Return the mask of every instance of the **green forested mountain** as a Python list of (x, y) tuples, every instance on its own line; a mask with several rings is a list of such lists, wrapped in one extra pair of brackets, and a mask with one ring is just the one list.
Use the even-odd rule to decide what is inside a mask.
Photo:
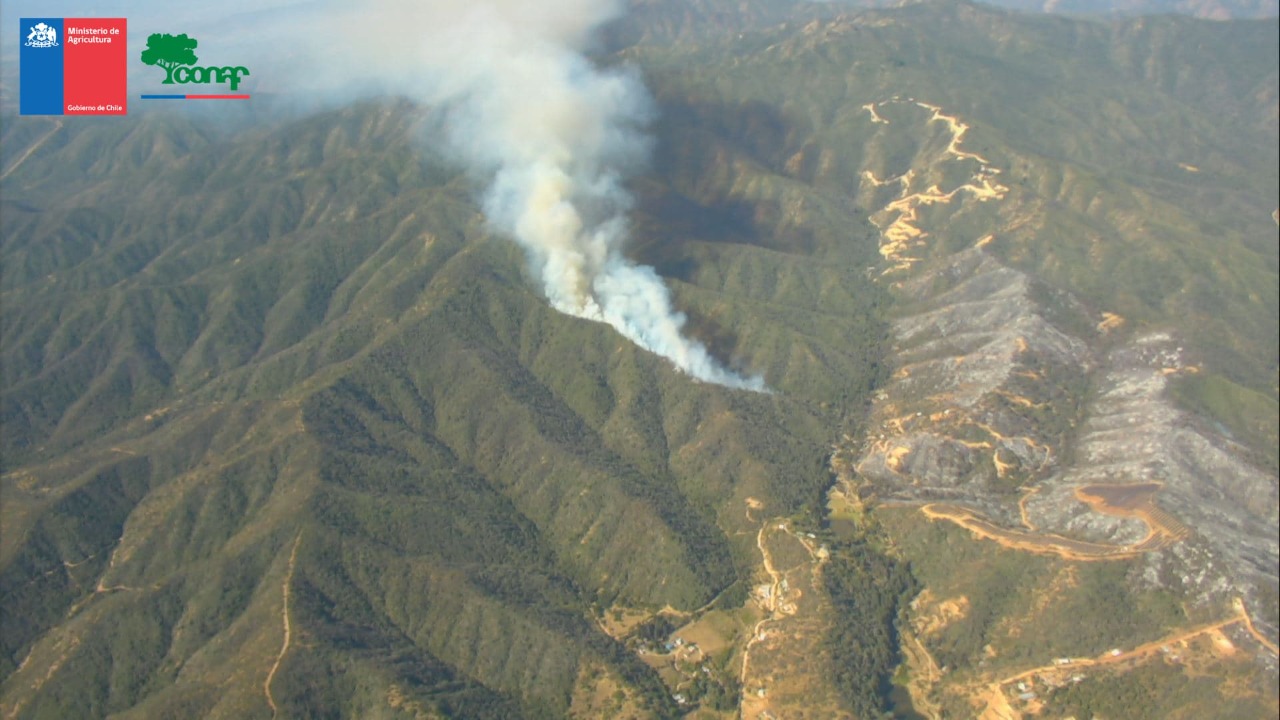
[[(531, 280), (521, 250), (484, 221), (476, 180), (431, 150), (436, 109), (391, 97), (299, 115), (261, 102), (250, 117), (166, 110), (113, 118), (4, 117), (0, 138), (0, 463), (0, 706), (7, 717), (758, 717), (873, 717), (878, 710), (960, 718), (1021, 694), (1002, 678), (1055, 660), (1135, 647), (1223, 620), (1238, 597), (1250, 619), (1219, 629), (1234, 655), (1186, 642), (1186, 666), (1135, 656), (1132, 672), (1086, 669), (1070, 688), (1037, 691), (1050, 716), (1129, 716), (1259, 717), (1276, 703), (1274, 589), (1261, 567), (1274, 563), (1275, 538), (1253, 530), (1274, 517), (1277, 429), (1277, 23), (1164, 17), (1102, 22), (1014, 14), (961, 2), (873, 10), (701, 1), (673, 9), (651, 2), (609, 28), (605, 62), (637, 64), (659, 109), (651, 169), (635, 180), (631, 256), (663, 275), (693, 335), (734, 368), (763, 375), (773, 393), (742, 392), (694, 381), (607, 327), (552, 311)], [(1191, 532), (1149, 554), (1094, 563), (1004, 548), (916, 511), (927, 502), (952, 501), (1013, 527), (1020, 498), (1103, 481), (1086, 472), (1112, 378), (1153, 332), (1179, 347), (1159, 411), (1208, 439), (1144, 461), (1155, 473), (1188, 457), (1223, 501), (1200, 513), (1171, 473), (1155, 502)], [(1050, 447), (1034, 470), (1005, 477), (1012, 451), (981, 456), (999, 480), (981, 492), (965, 490), (977, 475), (918, 443), (896, 457), (889, 426), (945, 434), (932, 414), (971, 407), (902, 378), (965, 337), (995, 335), (1018, 322), (1073, 338), (1009, 371), (1038, 373), (1054, 390), (997, 388), (1037, 408), (973, 416), (976, 423)], [(1065, 519), (1058, 532), (1082, 542), (1141, 540)], [(1185, 671), (1199, 680), (1170, 707), (1149, 700)], [(1216, 590), (1176, 578), (1248, 567)], [(664, 649), (677, 635), (700, 649)], [(1022, 302), (1040, 321), (1005, 312)], [(991, 287), (954, 289), (972, 275)], [(970, 427), (956, 442), (989, 441)]]
[[(6, 661), (15, 696), (25, 675), (14, 670), (36, 641), (68, 630), (95, 649), (69, 683), (102, 673), (100, 687), (75, 707), (113, 712), (140, 704), (154, 693), (118, 686), (92, 658), (133, 650), (137, 632), (156, 639), (131, 672), (161, 692), (154, 707), (200, 708), (209, 680), (183, 681), (180, 674), (215, 644), (232, 643), (203, 662), (242, 669), (260, 652), (264, 672), (279, 649), (281, 581), (291, 577), (297, 630), (326, 648), (314, 663), (354, 662), (353, 641), (373, 676), (402, 683), (411, 697), (435, 687), (562, 714), (578, 672), (597, 665), (644, 688), (656, 679), (590, 623), (590, 605), (697, 608), (740, 579), (747, 561), (728, 536), (745, 521), (725, 508), (752, 494), (784, 513), (815, 505), (827, 482), (822, 447), (840, 413), (869, 387), (879, 329), (869, 296), (841, 288), (855, 271), (745, 246), (728, 248), (725, 280), (744, 288), (686, 288), (712, 328), (717, 313), (750, 320), (765, 341), (745, 362), (777, 374), (778, 395), (736, 393), (693, 382), (598, 324), (574, 321), (551, 311), (528, 285), (515, 246), (487, 234), (467, 182), (454, 171), (419, 159), (413, 129), (420, 112), (404, 103), (378, 102), (225, 137), (174, 116), (64, 127), (13, 176), (36, 179), (5, 194)], [(334, 686), (333, 697), (305, 695), (316, 711), (352, 691)], [(114, 603), (139, 615), (126, 623), (108, 608)], [(856, 355), (840, 352), (849, 337), (865, 342)], [(400, 645), (408, 668), (384, 655)], [(865, 247), (844, 268), (870, 263)], [(191, 637), (182, 649), (161, 638)], [(716, 341), (736, 352), (726, 330)], [(524, 660), (506, 643), (516, 635)], [(244, 688), (260, 704), (261, 687)]]

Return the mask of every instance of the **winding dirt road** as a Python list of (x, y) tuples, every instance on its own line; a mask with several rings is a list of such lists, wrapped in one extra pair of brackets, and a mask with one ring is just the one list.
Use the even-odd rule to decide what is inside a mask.
[(290, 587), (294, 573), (297, 553), (301, 536), (300, 532), (295, 538), (288, 563), (286, 576), (283, 582), (282, 595), (283, 641), (280, 650), (264, 682), (264, 691), (268, 705), (271, 709), (273, 718), (278, 715), (278, 709), (272, 694), (271, 685), (276, 674), (289, 648), (291, 637), (291, 628), (289, 612)]
[(1236, 616), (1183, 631), (1171, 636), (1143, 644), (1131, 650), (1117, 653), (1111, 651), (1095, 658), (1071, 658), (1064, 662), (1057, 662), (1024, 670), (995, 681), (988, 686), (988, 703), (981, 716), (981, 720), (1019, 720), (1023, 715), (1012, 707), (1004, 693), (1004, 686), (1041, 676), (1066, 675), (1072, 671), (1118, 664), (1143, 659), (1165, 651), (1169, 647), (1207, 635), (1219, 633), (1224, 629), (1236, 625), (1243, 627), (1272, 652), (1276, 654), (1276, 646), (1252, 629), (1252, 621), (1241, 598), (1236, 598), (1233, 603)]
[(0, 176), (0, 182), (6, 178), (20, 166), (38, 149), (63, 127), (63, 120), (54, 120), (55, 126), (30, 147), (13, 163)]

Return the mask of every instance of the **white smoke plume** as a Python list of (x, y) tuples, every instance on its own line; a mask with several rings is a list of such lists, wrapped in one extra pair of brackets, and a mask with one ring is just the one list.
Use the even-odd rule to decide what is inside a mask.
[(617, 0), (429, 0), (420, 3), (385, 0), (361, 6), (342, 21), (346, 35), (366, 33), (328, 58), (327, 66), (350, 76), (350, 67), (377, 67), (384, 81), (412, 69), (411, 87), (424, 101), (449, 108), (447, 137), (451, 153), (490, 180), (483, 207), (492, 225), (521, 244), (550, 304), (560, 312), (607, 323), (635, 343), (670, 360), (680, 370), (697, 379), (736, 388), (765, 391), (762, 378), (743, 378), (716, 361), (702, 344), (682, 334), (685, 316), (672, 308), (669, 291), (654, 269), (631, 262), (623, 255), (631, 199), (622, 182), (645, 161), (650, 147), (642, 127), (651, 115), (651, 101), (637, 75), (627, 69), (597, 69), (583, 54), (595, 29), (623, 10)]

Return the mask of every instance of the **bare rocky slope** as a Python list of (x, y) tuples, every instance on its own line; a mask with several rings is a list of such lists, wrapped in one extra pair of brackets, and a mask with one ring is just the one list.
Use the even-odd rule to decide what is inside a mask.
[[(878, 391), (865, 432), (839, 449), (835, 462), (853, 493), (914, 502), (944, 501), (977, 510), (998, 526), (1033, 535), (1080, 539), (1097, 545), (1044, 544), (1041, 550), (1086, 558), (1145, 552), (1152, 584), (1172, 583), (1201, 603), (1225, 606), (1235, 597), (1245, 597), (1259, 627), (1275, 642), (1277, 563), (1280, 559), (1276, 475), (1256, 465), (1260, 457), (1231, 439), (1209, 419), (1175, 407), (1166, 390), (1173, 377), (1199, 373), (1176, 329), (1134, 329), (1119, 314), (1090, 310), (1070, 292), (1049, 289), (1028, 273), (1009, 267), (985, 249), (1008, 227), (992, 212), (970, 248), (939, 256), (935, 237), (951, 235), (943, 218), (922, 214), (927, 208), (955, 205), (952, 219), (983, 205), (1018, 202), (998, 180), (1005, 173), (965, 147), (968, 124), (925, 102), (899, 99), (866, 106), (868, 123), (926, 138), (938, 132), (951, 135), (948, 143), (923, 141), (912, 165), (896, 178), (883, 179), (865, 169), (862, 196), (884, 206), (870, 216), (881, 229), (881, 252), (889, 266), (880, 273), (901, 308), (892, 321), (892, 379)], [(1078, 493), (1091, 489), (1128, 488), (1129, 502), (1088, 504)], [(909, 111), (886, 119), (884, 109), (915, 105)]]

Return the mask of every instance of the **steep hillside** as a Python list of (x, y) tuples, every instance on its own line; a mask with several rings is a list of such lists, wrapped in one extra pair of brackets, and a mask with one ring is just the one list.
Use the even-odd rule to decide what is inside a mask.
[(1018, 10), (1051, 13), (1083, 15), (1129, 15), (1177, 13), (1205, 19), (1220, 20), (1276, 17), (1280, 9), (1274, 0), (1044, 0), (990, 0), (990, 4)]
[[(815, 506), (827, 482), (822, 449), (842, 408), (860, 402), (880, 334), (863, 295), (846, 290), (848, 270), (742, 243), (718, 249), (719, 284), (676, 285), (695, 326), (727, 357), (766, 374), (777, 395), (733, 392), (693, 382), (598, 324), (571, 320), (549, 310), (524, 279), (520, 254), (507, 240), (488, 236), (463, 177), (419, 158), (415, 108), (377, 103), (226, 138), (174, 116), (143, 117), (138, 124), (68, 123), (44, 141), (47, 122), (28, 118), (8, 123), (14, 142), (44, 143), (25, 158), (16, 153), (5, 193), (5, 487), (6, 705), (24, 713), (44, 710), (255, 713), (274, 702), (292, 713), (355, 711), (391, 692), (445, 711), (464, 702), (560, 715), (581, 673), (604, 672), (634, 695), (658, 679), (591, 623), (590, 606), (697, 608), (740, 579), (745, 542), (733, 541), (743, 497), (754, 496), (780, 514)], [(708, 207), (656, 208), (642, 223), (665, 235)], [(306, 692), (296, 683), (345, 676), (348, 665), (361, 669), (323, 694)], [(133, 666), (111, 669), (94, 657), (134, 655)], [(234, 692), (211, 695), (210, 688), (244, 676)], [(649, 710), (666, 708), (666, 694), (649, 692)], [(91, 688), (67, 695), (59, 683)]]
[[(1181, 668), (1114, 679), (1109, 664), (1084, 661), (1119, 646), (1122, 669), (1151, 667), (1151, 649), (1190, 643), (1195, 674), (1207, 669), (1194, 638), (1222, 629), (1225, 644), (1251, 647), (1251, 659), (1213, 666), (1210, 675), (1249, 677), (1249, 692), (1206, 690), (1174, 701), (1112, 705), (1131, 716), (1158, 717), (1170, 711), (1225, 717), (1264, 716), (1276, 693), (1276, 369), (1271, 351), (1277, 328), (1275, 23), (1213, 24), (1164, 17), (1107, 24), (1013, 15), (963, 4), (909, 6), (736, 34), (700, 47), (635, 53), (650, 68), (665, 104), (719, 118), (757, 160), (868, 213), (883, 260), (864, 275), (891, 293), (891, 380), (878, 389), (873, 407), (837, 445), (833, 465), (843, 480), (831, 500), (835, 535), (885, 532), (932, 594), (915, 603), (903, 645), (914, 705), (925, 714), (987, 711), (997, 716), (1074, 707), (1109, 683), (1153, 683)], [(1028, 669), (1064, 657), (1082, 658), (1064, 678), (1087, 689), (1064, 696)], [(726, 181), (697, 191), (749, 200), (755, 188)], [(978, 540), (927, 528), (925, 524), (954, 524)], [(1118, 606), (1133, 609), (1123, 624), (1104, 620)], [(1218, 49), (1188, 62), (1189, 47)], [(706, 142), (683, 152), (707, 157)], [(797, 711), (780, 698), (771, 711)]]

